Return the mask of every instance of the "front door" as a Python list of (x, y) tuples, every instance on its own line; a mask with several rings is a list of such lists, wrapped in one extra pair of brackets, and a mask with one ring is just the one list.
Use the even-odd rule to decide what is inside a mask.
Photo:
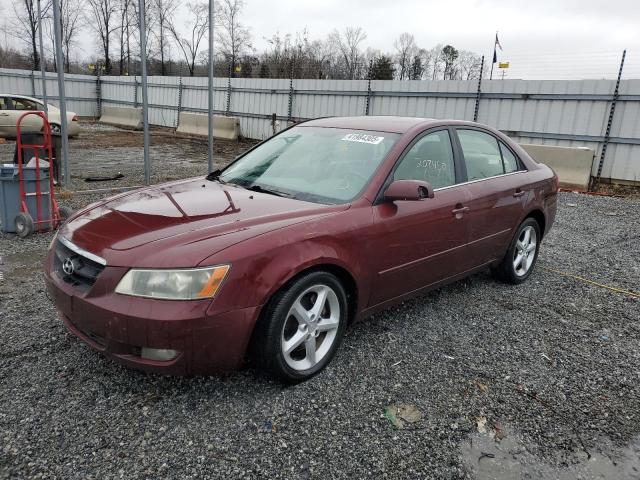
[[(42, 107), (36, 102), (32, 100), (18, 97), (13, 97), (12, 100), (14, 110), (12, 116), (13, 118), (14, 130), (19, 119), (24, 113), (32, 111), (32, 112), (41, 111)], [(43, 127), (43, 122), (42, 118), (36, 115), (27, 115), (21, 122), (21, 132), (25, 133), (32, 132), (40, 132)]]
[(417, 201), (391, 201), (382, 200), (373, 206), (374, 233), (373, 237), (373, 250), (378, 254), (372, 260), (375, 267), (369, 306), (373, 306), (430, 285), (462, 272), (467, 268), (464, 251), (467, 240), (466, 216), (464, 212), (466, 201), (466, 192), (464, 186), (456, 186), (456, 171), (450, 132), (446, 129), (428, 133), (418, 138), (398, 162), (390, 180), (412, 179), (428, 181), (435, 189), (434, 198)]
[(11, 117), (9, 98), (0, 96), (0, 136), (5, 137), (13, 136), (14, 134), (15, 125), (12, 126)]

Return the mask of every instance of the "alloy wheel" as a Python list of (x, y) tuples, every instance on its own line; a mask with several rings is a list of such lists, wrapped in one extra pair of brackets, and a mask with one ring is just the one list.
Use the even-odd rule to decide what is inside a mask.
[(340, 304), (337, 294), (330, 286), (319, 284), (310, 287), (300, 294), (291, 306), (284, 323), (281, 336), (281, 350), (285, 361), (289, 367), (297, 371), (302, 371), (310, 369), (320, 362), (329, 352), (336, 339), (338, 328), (340, 324)]
[(535, 229), (531, 226), (526, 226), (521, 232), (516, 243), (514, 251), (513, 266), (516, 276), (522, 276), (526, 275), (532, 265), (535, 258), (537, 243), (537, 235)]

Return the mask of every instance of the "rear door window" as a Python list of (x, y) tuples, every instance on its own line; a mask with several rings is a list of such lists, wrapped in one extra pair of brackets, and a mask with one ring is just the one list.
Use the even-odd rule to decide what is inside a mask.
[(0, 110), (7, 110), (9, 109), (9, 105), (8, 98), (0, 96)]
[(502, 156), (497, 139), (491, 135), (476, 130), (458, 129), (457, 132), (462, 149), (467, 172), (468, 181), (478, 180), (504, 174), (505, 171), (502, 160)]

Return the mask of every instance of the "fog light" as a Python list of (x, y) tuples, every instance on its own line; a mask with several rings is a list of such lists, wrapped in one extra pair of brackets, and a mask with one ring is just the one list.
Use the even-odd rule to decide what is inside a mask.
[(177, 350), (167, 349), (158, 349), (142, 347), (141, 352), (141, 357), (145, 359), (157, 361), (168, 361), (172, 360), (177, 357), (179, 353)]

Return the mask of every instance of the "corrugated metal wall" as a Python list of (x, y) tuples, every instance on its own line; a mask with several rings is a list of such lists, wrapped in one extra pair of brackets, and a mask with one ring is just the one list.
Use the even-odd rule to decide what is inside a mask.
[[(367, 80), (294, 80), (292, 85), (287, 79), (231, 79), (231, 91), (227, 78), (215, 78), (214, 111), (240, 117), (242, 135), (263, 140), (273, 133), (272, 114), (276, 114), (278, 131), (285, 127), (289, 119), (298, 120), (326, 116), (364, 115), (369, 98), (369, 115), (394, 115), (473, 120), (476, 101), (477, 81), (372, 81), (369, 96)], [(570, 146), (585, 146), (595, 150), (594, 174), (597, 167), (616, 81), (610, 80), (555, 81), (483, 80), (478, 121), (503, 130), (520, 142)], [(640, 80), (622, 80), (602, 177), (640, 182)], [(150, 123), (176, 128), (179, 110), (207, 113), (207, 79), (202, 77), (188, 78), (150, 76), (149, 81)], [(68, 109), (82, 116), (96, 116), (98, 112), (97, 77), (78, 75), (66, 75), (66, 94), (69, 101)], [(102, 104), (142, 105), (140, 77), (103, 77), (100, 82)], [(0, 69), (0, 93), (14, 93), (39, 97), (41, 93), (40, 72)], [(47, 93), (55, 101), (57, 97), (57, 84), (55, 74), (47, 74)]]

